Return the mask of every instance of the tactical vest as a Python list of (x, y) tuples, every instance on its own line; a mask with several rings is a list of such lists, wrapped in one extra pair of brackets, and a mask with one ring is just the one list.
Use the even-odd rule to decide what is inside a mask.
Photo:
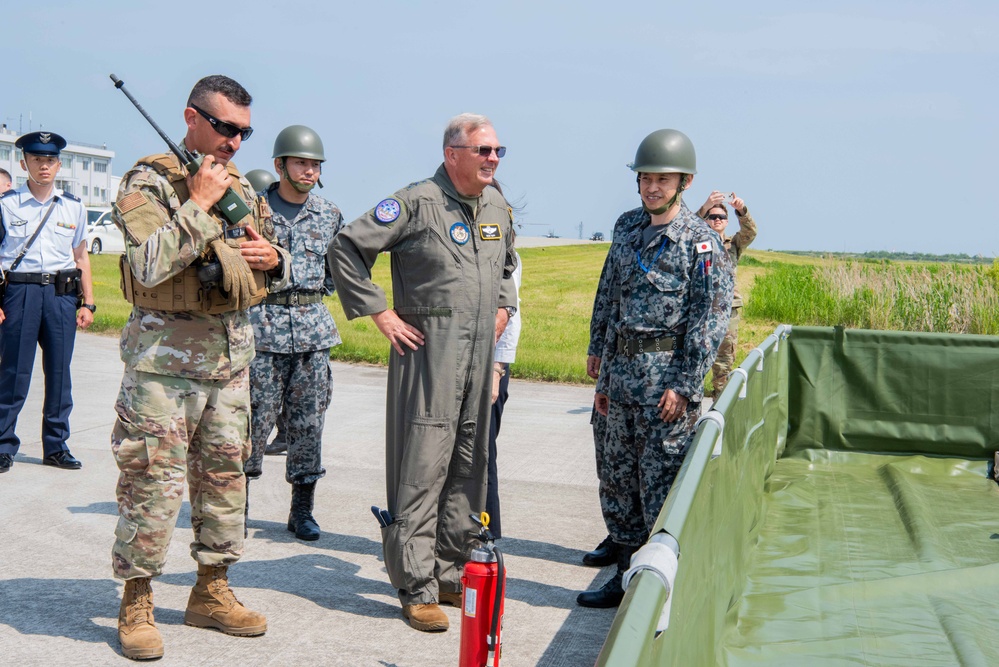
[[(168, 280), (151, 287), (145, 287), (135, 279), (124, 254), (120, 257), (121, 289), (126, 301), (139, 307), (170, 312), (192, 311), (210, 314), (218, 314), (234, 310), (217, 284), (207, 289), (198, 277), (199, 266), (214, 260), (214, 252), (209, 248), (198, 264), (189, 266)], [(185, 173), (173, 153), (162, 153), (141, 158), (137, 163), (149, 166), (170, 182), (182, 205), (190, 198)], [(156, 224), (149, 224), (149, 215), (139, 222), (129, 221), (127, 213), (119, 211), (129, 235), (139, 243), (145, 241), (162, 223), (161, 217)], [(267, 296), (267, 280), (264, 271), (252, 270), (253, 284), (250, 306), (257, 305)], [(225, 167), (233, 180), (233, 189), (245, 200), (245, 194), (240, 183), (241, 174), (230, 161)], [(241, 230), (254, 221), (252, 214), (242, 219), (233, 229)], [(243, 232), (235, 238), (241, 244), (250, 238)], [(261, 206), (262, 202), (258, 201), (251, 208), (263, 213)]]

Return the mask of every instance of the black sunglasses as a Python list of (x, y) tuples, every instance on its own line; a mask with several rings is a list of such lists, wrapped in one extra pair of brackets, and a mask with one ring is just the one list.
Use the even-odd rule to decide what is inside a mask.
[(474, 146), (466, 145), (456, 145), (450, 147), (455, 148), (467, 148), (471, 149), (481, 157), (488, 158), (494, 150), (498, 158), (503, 158), (507, 150), (505, 146), (494, 147), (486, 145), (478, 145)]
[(717, 214), (709, 214), (706, 219), (710, 221), (724, 220), (728, 219), (727, 215)]
[(196, 105), (192, 104), (190, 106), (210, 123), (214, 130), (219, 134), (227, 138), (232, 138), (240, 134), (241, 140), (245, 141), (252, 135), (253, 131), (252, 127), (241, 128), (233, 124), (218, 119), (208, 113)]

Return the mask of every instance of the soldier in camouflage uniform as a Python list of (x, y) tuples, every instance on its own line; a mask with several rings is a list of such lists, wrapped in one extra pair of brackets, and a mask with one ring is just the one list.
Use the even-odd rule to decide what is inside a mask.
[[(188, 479), (194, 538), (190, 550), (199, 567), (184, 619), (188, 625), (217, 629), (237, 637), (264, 634), (267, 619), (241, 605), (227, 584), (227, 568), (243, 554), (244, 462), (249, 455), (249, 366), (253, 353), (253, 334), (245, 308), (264, 290), (247, 284), (265, 283), (269, 274), (272, 288), (280, 289), (287, 282), (288, 254), (264, 238), (273, 234), (247, 182), (229, 160), (250, 133), (250, 95), (230, 78), (216, 75), (200, 80), (191, 92), (184, 114), (187, 130), (184, 146), (205, 156), (200, 169), (190, 177), (171, 153), (142, 158), (123, 178), (112, 218), (126, 237), (122, 284), (133, 309), (121, 336), (121, 356), (126, 365), (116, 408), (118, 416), (112, 435), (112, 448), (120, 473), (117, 489), (119, 514), (112, 556), (113, 573), (126, 582), (119, 617), (119, 637), (125, 657), (149, 660), (163, 655), (163, 643), (154, 622), (150, 578), (160, 575)], [(234, 226), (225, 226), (210, 211), (230, 186), (252, 211)], [(195, 266), (213, 259), (222, 263), (225, 291), (201, 285)]]
[[(610, 325), (611, 301), (600, 297), (599, 291), (595, 299), (591, 316), (590, 339), (587, 354), (586, 367), (588, 376), (596, 380), (599, 376), (606, 333)], [(583, 556), (582, 564), (592, 567), (603, 567), (617, 562), (618, 550), (612, 536), (608, 535), (597, 547)], [(604, 456), (603, 452), (606, 436), (607, 418), (599, 412), (594, 404), (590, 421), (593, 433), (598, 479), (602, 471)], [(624, 213), (616, 222), (612, 232), (612, 247), (625, 241), (629, 236), (634, 224), (642, 219)], [(609, 266), (605, 262), (598, 285), (603, 282)], [(598, 494), (603, 488), (602, 484), (598, 489)]]
[(341, 342), (335, 323), (322, 298), (333, 293), (333, 282), (326, 269), (326, 254), (330, 244), (343, 225), (342, 213), (335, 205), (311, 191), (319, 180), (325, 156), (320, 137), (308, 127), (296, 125), (281, 130), (275, 141), (273, 157), (280, 180), (267, 188), (265, 196), (272, 212), (277, 242), (291, 254), (291, 280), (286, 289), (269, 293), (263, 303), (250, 309), (256, 344), (256, 355), (250, 367), (253, 453), (246, 465), (247, 480), (260, 476), (268, 436), (281, 418), (281, 434), (287, 443), (286, 479), (292, 486), (291, 510), (287, 526), (300, 540), (315, 541), (321, 536), (319, 526), (312, 514), (316, 482), (326, 474), (321, 459), (324, 417), (332, 395), (330, 349)]
[(617, 572), (601, 589), (580, 594), (576, 602), (588, 607), (615, 607), (624, 598), (620, 582), (634, 552), (648, 538), (689, 445), (702, 400), (703, 381), (726, 329), (734, 284), (732, 268), (718, 235), (682, 203), (681, 194), (696, 173), (695, 153), (687, 136), (675, 130), (660, 130), (649, 135), (639, 147), (632, 169), (637, 172), (643, 207), (628, 212), (618, 224), (627, 236), (610, 248), (593, 311), (606, 314), (607, 323), (595, 399), (596, 409), (608, 418), (600, 476), (602, 508), (605, 522), (618, 550)]
[[(444, 162), (433, 177), (402, 189), (344, 228), (331, 247), (333, 277), (348, 319), (368, 315), (392, 344), (389, 363), (386, 440), (387, 503), (393, 520), (381, 528), (386, 569), (412, 627), (422, 631), (447, 631), (449, 619), (437, 603), (461, 604), (461, 570), (478, 529), (468, 517), (485, 509), (494, 343), (516, 308), (517, 298), (512, 273), (517, 263), (513, 249), (512, 213), (501, 193), (491, 186), (504, 151), (488, 118), (464, 113), (452, 119), (443, 137)], [(388, 309), (385, 293), (371, 282), (371, 268), (382, 251), (391, 251), (394, 305)]]
[[(733, 237), (724, 236), (728, 221), (727, 209), (724, 203), (725, 193), (713, 191), (698, 213), (722, 238), (733, 267), (736, 267), (743, 252), (757, 236), (757, 227), (755, 222), (743, 200), (733, 193), (729, 202), (738, 215), (739, 229)], [(735, 360), (740, 314), (743, 301), (737, 289), (734, 294), (732, 309), (727, 332), (720, 346), (712, 371), (713, 398), (717, 398), (726, 385)]]

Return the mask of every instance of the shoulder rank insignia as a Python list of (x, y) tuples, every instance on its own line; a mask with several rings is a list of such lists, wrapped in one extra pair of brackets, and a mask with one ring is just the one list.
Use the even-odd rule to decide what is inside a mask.
[(68, 192), (64, 192), (63, 191), (62, 196), (70, 200), (78, 202), (82, 202), (80, 198)]
[(459, 245), (463, 245), (467, 243), (470, 237), (470, 230), (466, 223), (460, 221), (453, 224), (450, 228), (450, 236), (454, 242)]
[(710, 240), (706, 240), (697, 243), (696, 245), (697, 253), (700, 254), (712, 252), (712, 244)]
[(396, 198), (387, 198), (378, 203), (374, 209), (374, 215), (377, 221), (382, 224), (388, 224), (393, 222), (400, 217), (402, 210), (402, 204)]
[(485, 240), (500, 240), (502, 237), (501, 231), (499, 226), (495, 224), (479, 224), (480, 239)]

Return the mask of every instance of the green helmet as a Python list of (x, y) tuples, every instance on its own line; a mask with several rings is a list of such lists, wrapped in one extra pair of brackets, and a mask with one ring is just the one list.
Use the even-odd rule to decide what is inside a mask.
[(628, 165), (634, 172), (657, 173), (671, 173), (696, 174), (696, 159), (694, 147), (689, 138), (682, 132), (671, 129), (661, 129), (650, 134), (642, 141), (637, 150), (634, 162)]
[(322, 142), (318, 134), (310, 128), (302, 125), (293, 125), (285, 128), (278, 134), (275, 140), (272, 158), (289, 157), (297, 157), (316, 160), (322, 162), (326, 160)]
[(277, 178), (273, 174), (266, 170), (262, 169), (254, 169), (245, 174), (246, 179), (249, 181), (254, 192), (260, 192), (264, 190), (271, 184), (277, 182)]

